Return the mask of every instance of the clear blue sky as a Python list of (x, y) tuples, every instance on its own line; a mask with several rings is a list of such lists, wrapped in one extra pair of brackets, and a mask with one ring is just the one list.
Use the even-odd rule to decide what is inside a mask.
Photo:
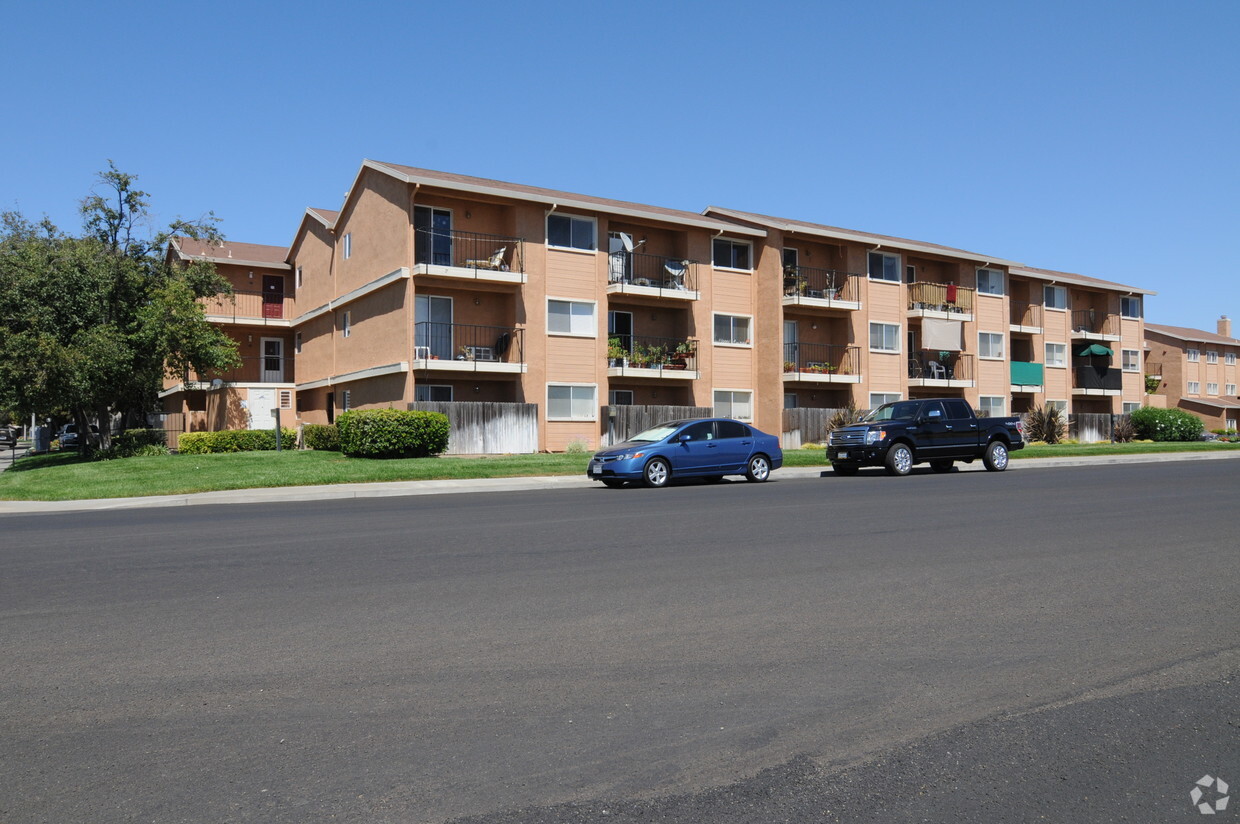
[(0, 63), (6, 82), (0, 205), (78, 229), (77, 205), (109, 158), (140, 178), (162, 220), (214, 210), (232, 240), (285, 245), (306, 206), (337, 208), (364, 157), (695, 211), (717, 205), (936, 242), (1158, 290), (1145, 310), (1149, 320), (1213, 330), (1219, 313), (1240, 316), (1233, 256), (1240, 212), (1240, 2), (947, 2), (548, 2), (164, 3), (72, 2), (8, 4)]

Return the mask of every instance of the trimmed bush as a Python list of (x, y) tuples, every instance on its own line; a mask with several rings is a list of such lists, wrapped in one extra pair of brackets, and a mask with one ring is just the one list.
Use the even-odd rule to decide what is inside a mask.
[(337, 421), (341, 451), (348, 456), (381, 458), (398, 457), (423, 457), (441, 453), (446, 450), (449, 436), (449, 422), (446, 415), (431, 412), (388, 409), (347, 411), (338, 416)]
[(1186, 411), (1177, 408), (1165, 409), (1158, 409), (1150, 407), (1143, 407), (1130, 413), (1130, 418), (1139, 438), (1157, 441), (1195, 441), (1200, 439), (1204, 431), (1204, 424), (1200, 418)]
[(96, 460), (110, 460), (134, 457), (145, 457), (171, 454), (166, 445), (166, 432), (158, 429), (130, 429), (122, 432), (113, 437), (111, 446), (107, 449), (96, 450), (91, 456)]
[(334, 425), (320, 425), (308, 424), (303, 427), (304, 446), (309, 449), (325, 451), (341, 451), (339, 429)]
[[(274, 430), (223, 430), (214, 432), (196, 432), (186, 433), (180, 436), (178, 450), (182, 454), (200, 454), (274, 450), (276, 446)], [(295, 448), (296, 438), (295, 430), (288, 428), (281, 428), (282, 445), (290, 449)]]

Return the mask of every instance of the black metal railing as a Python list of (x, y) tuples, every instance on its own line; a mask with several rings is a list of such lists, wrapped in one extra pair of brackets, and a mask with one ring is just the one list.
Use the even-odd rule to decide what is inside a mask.
[(1106, 366), (1075, 365), (1073, 369), (1074, 381), (1074, 388), (1104, 390), (1122, 390), (1122, 370)]
[(908, 374), (910, 379), (974, 381), (974, 356), (970, 354), (932, 350), (923, 350), (910, 357)]
[(850, 301), (859, 301), (861, 275), (854, 273), (801, 266), (784, 266), (783, 295), (811, 298)]
[(294, 358), (291, 354), (279, 356), (241, 356), (241, 366), (225, 370), (209, 370), (199, 374), (191, 371), (187, 373), (186, 380), (192, 382), (209, 382), (216, 380), (231, 383), (291, 383), (295, 381)]
[(797, 342), (784, 344), (784, 373), (795, 373), (851, 375), (860, 375), (860, 348), (855, 345), (845, 345)]
[(440, 322), (416, 322), (414, 326), (415, 334), (415, 361), (447, 360), (476, 362), (479, 366), (488, 363), (523, 363), (523, 330), (516, 327), (463, 324)]
[(1117, 314), (1094, 309), (1072, 310), (1072, 333), (1118, 334), (1118, 324), (1119, 318)]
[(524, 272), (523, 238), (458, 231), (445, 232), (419, 228), (415, 232), (414, 263), (474, 270), (475, 278), (480, 271)]
[(672, 293), (697, 292), (697, 261), (643, 253), (618, 251), (608, 255), (608, 283), (654, 288)]
[(627, 335), (611, 335), (608, 340), (608, 350), (607, 355), (609, 366), (661, 369), (678, 369), (697, 370), (698, 341), (694, 339)]
[(1041, 305), (1015, 300), (1010, 300), (1010, 324), (1028, 327), (1041, 327), (1042, 309)]

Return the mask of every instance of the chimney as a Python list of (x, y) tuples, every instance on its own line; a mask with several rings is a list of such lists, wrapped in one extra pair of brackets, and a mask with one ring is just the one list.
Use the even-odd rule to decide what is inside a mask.
[(1228, 316), (1224, 315), (1220, 317), (1217, 323), (1218, 334), (1224, 337), (1231, 338), (1232, 336), (1232, 330), (1231, 321)]

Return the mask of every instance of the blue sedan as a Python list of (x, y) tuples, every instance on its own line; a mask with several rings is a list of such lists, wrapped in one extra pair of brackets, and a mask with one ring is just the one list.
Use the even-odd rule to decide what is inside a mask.
[(777, 438), (741, 422), (725, 418), (675, 420), (649, 429), (622, 443), (595, 453), (587, 469), (587, 477), (614, 488), (631, 481), (640, 481), (649, 487), (665, 487), (673, 478), (700, 477), (712, 482), (720, 481), (726, 475), (743, 475), (751, 482), (765, 482), (771, 471), (782, 466), (782, 451)]

